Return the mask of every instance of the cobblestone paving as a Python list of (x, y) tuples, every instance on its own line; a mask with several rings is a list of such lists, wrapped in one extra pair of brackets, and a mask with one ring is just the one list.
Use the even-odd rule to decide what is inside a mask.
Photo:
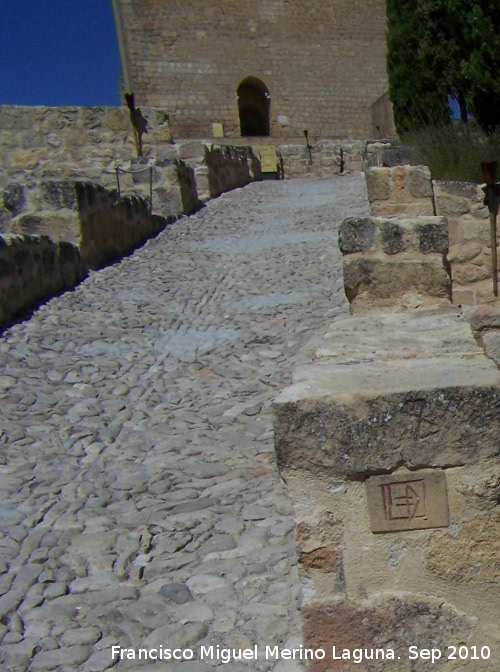
[[(122, 262), (92, 275), (74, 291), (50, 301), (26, 321), (7, 329), (0, 338), (0, 670), (21, 672), (130, 670), (186, 672), (209, 670), (299, 670), (299, 663), (267, 660), (260, 653), (266, 645), (300, 645), (300, 585), (295, 564), (293, 512), (274, 462), (271, 400), (307, 352), (301, 346), (337, 312), (346, 310), (335, 229), (344, 216), (368, 214), (363, 176), (354, 175), (318, 181), (263, 182), (224, 195), (190, 218), (184, 218)], [(112, 658), (111, 646), (130, 649), (215, 647), (213, 659), (174, 662)], [(215, 658), (217, 647), (248, 648), (258, 644), (259, 659), (226, 663)]]

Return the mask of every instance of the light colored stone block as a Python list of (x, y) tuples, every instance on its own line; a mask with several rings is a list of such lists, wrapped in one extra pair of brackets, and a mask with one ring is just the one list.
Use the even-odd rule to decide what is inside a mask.
[(429, 471), (423, 470), (417, 472), (397, 473), (381, 476), (373, 476), (366, 481), (367, 498), (372, 532), (383, 533), (404, 530), (411, 530), (444, 527), (449, 526), (449, 512), (445, 472), (438, 470)]

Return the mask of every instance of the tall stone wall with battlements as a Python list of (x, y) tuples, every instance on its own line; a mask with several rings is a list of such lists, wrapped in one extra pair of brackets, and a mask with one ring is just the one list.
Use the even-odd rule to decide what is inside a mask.
[(272, 137), (300, 137), (306, 128), (311, 136), (364, 138), (373, 136), (372, 107), (388, 90), (385, 60), (386, 17), (384, 0), (366, 0), (362, 3), (345, 0), (311, 0), (306, 4), (296, 0), (256, 0), (251, 3), (232, 0), (169, 2), (165, 0), (113, 0), (126, 89), (135, 93), (137, 105), (166, 107), (169, 111), (172, 130), (175, 137), (206, 137), (213, 123), (221, 123), (226, 136), (240, 136), (237, 88), (248, 77), (257, 78), (267, 87), (270, 99), (270, 133)]

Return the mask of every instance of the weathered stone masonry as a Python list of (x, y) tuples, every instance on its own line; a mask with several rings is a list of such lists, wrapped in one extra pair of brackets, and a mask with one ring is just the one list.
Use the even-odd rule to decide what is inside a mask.
[[(240, 117), (238, 105), (238, 87), (243, 83), (250, 84), (247, 109), (269, 106), (270, 135), (274, 137), (301, 137), (305, 128), (313, 136), (369, 137), (375, 132), (371, 108), (388, 90), (385, 60), (386, 3), (382, 0), (366, 0), (362, 3), (351, 0), (312, 0), (306, 4), (295, 0), (257, 0), (251, 4), (235, 0), (168, 2), (162, 0), (113, 0), (126, 88), (135, 92), (137, 104), (167, 107), (174, 137), (208, 137), (212, 123), (221, 123), (227, 136), (240, 136)], [(263, 94), (260, 101), (251, 99), (251, 91)]]
[[(0, 106), (0, 266), (0, 324), (43, 299), (73, 287), (91, 269), (96, 269), (132, 250), (182, 214), (190, 214), (211, 198), (260, 178), (260, 161), (249, 147), (216, 146), (198, 141), (171, 145), (168, 122), (162, 110), (145, 110), (151, 124), (145, 149), (149, 156), (131, 159), (134, 149), (128, 111), (123, 108), (60, 108)], [(121, 198), (117, 197), (116, 165), (127, 171), (120, 175)], [(150, 203), (150, 174), (152, 179), (152, 213)]]

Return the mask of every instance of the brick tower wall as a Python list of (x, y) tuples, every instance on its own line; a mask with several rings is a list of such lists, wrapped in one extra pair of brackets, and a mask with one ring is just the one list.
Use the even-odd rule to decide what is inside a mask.
[(170, 111), (171, 130), (176, 137), (205, 137), (211, 133), (211, 123), (222, 123), (227, 136), (240, 136), (237, 88), (246, 77), (257, 78), (265, 84), (270, 94), (270, 133), (272, 137), (301, 137), (305, 128), (313, 138), (331, 136), (366, 138), (373, 134), (370, 108), (388, 89), (385, 61), (385, 37), (386, 25), (384, 0), (311, 0), (306, 4), (296, 0), (254, 0), (250, 3), (239, 0), (113, 0), (124, 73), (125, 87), (135, 93), (137, 105), (165, 107)]

